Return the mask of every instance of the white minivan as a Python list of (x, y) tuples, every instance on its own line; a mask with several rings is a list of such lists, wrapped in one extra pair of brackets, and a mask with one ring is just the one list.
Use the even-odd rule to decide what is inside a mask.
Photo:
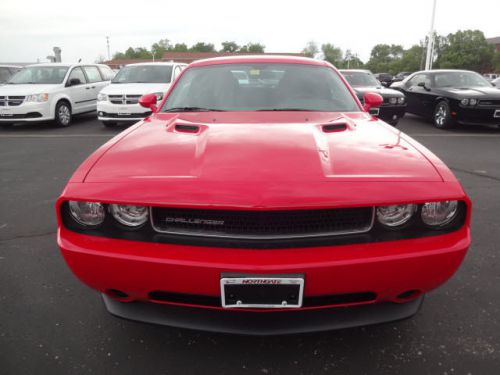
[(108, 66), (97, 64), (77, 64), (50, 63), (26, 66), (8, 80), (5, 85), (0, 86), (0, 125), (10, 125), (17, 122), (29, 122), (54, 120), (57, 125), (63, 127), (70, 126), (72, 115), (95, 111), (98, 93), (109, 83), (114, 73)]
[(116, 125), (118, 121), (126, 121), (135, 122), (143, 119), (151, 114), (152, 112), (138, 104), (139, 99), (142, 95), (155, 93), (159, 102), (168, 90), (170, 85), (187, 65), (173, 62), (153, 62), (151, 63), (144, 63), (130, 64), (122, 68), (112, 80), (110, 85), (106, 87), (99, 93), (97, 107), (98, 118), (105, 126), (110, 127)]

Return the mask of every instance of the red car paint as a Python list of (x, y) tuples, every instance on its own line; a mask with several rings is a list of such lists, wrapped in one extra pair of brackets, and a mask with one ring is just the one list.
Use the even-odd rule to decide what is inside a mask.
[[(470, 243), (470, 200), (449, 169), (427, 149), (403, 133), (369, 115), (366, 106), (364, 111), (349, 113), (299, 112), (228, 112), (156, 113), (110, 140), (89, 157), (75, 172), (57, 202), (58, 227), (58, 244), (67, 263), (82, 282), (103, 293), (111, 289), (127, 292), (123, 301), (166, 302), (151, 300), (149, 292), (159, 290), (196, 295), (220, 296), (219, 282), (222, 273), (261, 274), (305, 274), (304, 297), (370, 291), (376, 292), (376, 301), (404, 302), (398, 296), (409, 289), (424, 293), (439, 286), (452, 276), (462, 262)], [(79, 200), (152, 206), (225, 209), (266, 210), (356, 207), (449, 200), (462, 200), (467, 208), (465, 223), (460, 229), (449, 233), (427, 237), (369, 243), (280, 249), (240, 249), (144, 242), (85, 235), (66, 228), (61, 217), (61, 204), (69, 200)], [(215, 64), (250, 63), (286, 63), (331, 66), (326, 62), (288, 57), (241, 57), (208, 60), (193, 63), (182, 74), (192, 67)], [(322, 126), (333, 123), (346, 124), (342, 131), (327, 132)], [(175, 129), (178, 124), (198, 125), (198, 130), (185, 132)], [(362, 107), (351, 89), (352, 98)], [(156, 104), (146, 98), (147, 106)], [(169, 302), (197, 307), (188, 303)], [(216, 310), (223, 307), (204, 306)]]

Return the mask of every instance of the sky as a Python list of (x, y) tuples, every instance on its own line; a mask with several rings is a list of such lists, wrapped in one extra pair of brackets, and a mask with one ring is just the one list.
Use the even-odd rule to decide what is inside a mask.
[[(364, 61), (368, 59), (373, 46), (379, 43), (400, 44), (407, 48), (423, 39), (429, 31), (432, 7), (432, 0), (304, 0), (300, 1), (262, 0), (239, 1), (215, 0), (156, 0), (128, 1), (86, 0), (82, 2), (67, 0), (23, 0), (19, 1), (0, 1), (0, 62), (26, 62), (47, 61), (46, 56), (51, 55), (54, 45), (62, 48), (62, 62), (94, 62), (101, 56), (107, 58), (106, 36), (110, 37), (111, 54), (128, 48), (144, 46), (148, 48), (160, 39), (167, 38), (173, 43), (193, 44), (199, 41), (215, 44), (218, 50), (222, 41), (231, 40), (241, 44), (256, 42), (266, 46), (266, 52), (300, 52), (308, 42), (331, 43), (345, 50), (350, 49)], [(462, 29), (478, 29), (483, 31), (486, 37), (500, 36), (500, 0), (437, 0), (436, 24), (435, 29), (440, 34), (447, 34)]]

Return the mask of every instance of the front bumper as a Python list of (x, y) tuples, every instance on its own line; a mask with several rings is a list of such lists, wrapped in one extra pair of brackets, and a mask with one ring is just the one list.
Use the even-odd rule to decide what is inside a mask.
[(405, 303), (385, 303), (316, 310), (305, 310), (293, 312), (274, 312), (267, 314), (245, 311), (216, 311), (169, 305), (157, 305), (149, 303), (137, 302), (127, 303), (116, 301), (103, 294), (104, 303), (107, 309), (112, 315), (125, 319), (175, 327), (205, 331), (252, 335), (277, 335), (324, 331), (376, 324), (409, 318), (417, 313), (423, 303), (423, 296)]
[[(459, 106), (456, 111), (456, 115), (454, 116), (457, 122), (462, 125), (500, 125), (500, 107), (483, 107), (479, 106), (472, 108), (464, 108)], [(497, 113), (497, 117), (495, 117), (495, 113)]]
[[(452, 276), (462, 262), (470, 242), (469, 228), (465, 226), (458, 230), (444, 235), (407, 240), (363, 244), (304, 248), (259, 250), (247, 249), (215, 248), (130, 241), (89, 236), (73, 232), (63, 227), (59, 227), (58, 242), (65, 260), (76, 275), (90, 287), (108, 295), (114, 295), (109, 291), (116, 290), (125, 293), (125, 298), (117, 298), (121, 304), (111, 303), (107, 297), (106, 303), (111, 313), (127, 318), (179, 326), (206, 329), (211, 327), (201, 327), (197, 313), (186, 314), (183, 321), (178, 320), (179, 310), (168, 306), (181, 306), (195, 310), (210, 311), (207, 315), (235, 316), (242, 314), (240, 318), (231, 318), (232, 322), (240, 322), (243, 327), (226, 330), (242, 333), (247, 329), (245, 312), (268, 315), (279, 313), (283, 315), (289, 314), (290, 322), (299, 321), (299, 317), (310, 316), (302, 312), (310, 311), (313, 321), (316, 312), (322, 317), (321, 310), (333, 312), (339, 308), (359, 306), (384, 305), (371, 321), (359, 317), (358, 309), (353, 309), (337, 322), (318, 323), (310, 322), (296, 328), (298, 333), (308, 330), (329, 329), (401, 319), (415, 313), (419, 306), (411, 305), (407, 308), (399, 308), (398, 304), (412, 300), (401, 298), (401, 294), (410, 291), (416, 291), (412, 298), (419, 296), (439, 286)], [(220, 278), (222, 273), (257, 274), (303, 274), (305, 279), (304, 299), (328, 301), (284, 312), (264, 310), (224, 310), (220, 304)], [(343, 300), (330, 297), (371, 293), (372, 297), (366, 299)], [(268, 332), (268, 328), (264, 325), (261, 332)], [(217, 323), (214, 330), (223, 329)], [(172, 311), (174, 318), (166, 318)], [(189, 317), (195, 320), (189, 326)], [(161, 312), (150, 312), (157, 309)]]
[(51, 110), (49, 102), (40, 103), (32, 102), (24, 102), (18, 106), (4, 106), (0, 107), (0, 122), (22, 122), (45, 121), (54, 119), (54, 115)]
[(138, 104), (114, 104), (108, 101), (102, 101), (97, 103), (97, 109), (98, 119), (101, 121), (139, 121), (151, 115), (151, 111), (143, 107)]
[(378, 118), (379, 118), (384, 121), (390, 123), (397, 123), (401, 117), (402, 118), (405, 114), (406, 110), (406, 104), (402, 105), (384, 105), (380, 107), (379, 112)]

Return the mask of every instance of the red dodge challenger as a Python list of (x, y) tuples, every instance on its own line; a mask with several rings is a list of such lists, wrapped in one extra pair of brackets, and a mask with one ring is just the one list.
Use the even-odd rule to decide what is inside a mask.
[(368, 114), (368, 110), (383, 103), (379, 95), (366, 92), (363, 107), (340, 73), (327, 62), (295, 57), (249, 56), (203, 60), (191, 64), (176, 80), (160, 104), (154, 94), (142, 96), (140, 104), (151, 109), (154, 114), (111, 139), (90, 156), (74, 173), (57, 203), (58, 243), (66, 262), (80, 280), (102, 294), (106, 308), (113, 315), (128, 319), (193, 329), (246, 334), (282, 334), (343, 328), (399, 320), (413, 316), (420, 308), (425, 293), (443, 284), (459, 267), (470, 244), (471, 203), (464, 190), (443, 162), (412, 138)]

